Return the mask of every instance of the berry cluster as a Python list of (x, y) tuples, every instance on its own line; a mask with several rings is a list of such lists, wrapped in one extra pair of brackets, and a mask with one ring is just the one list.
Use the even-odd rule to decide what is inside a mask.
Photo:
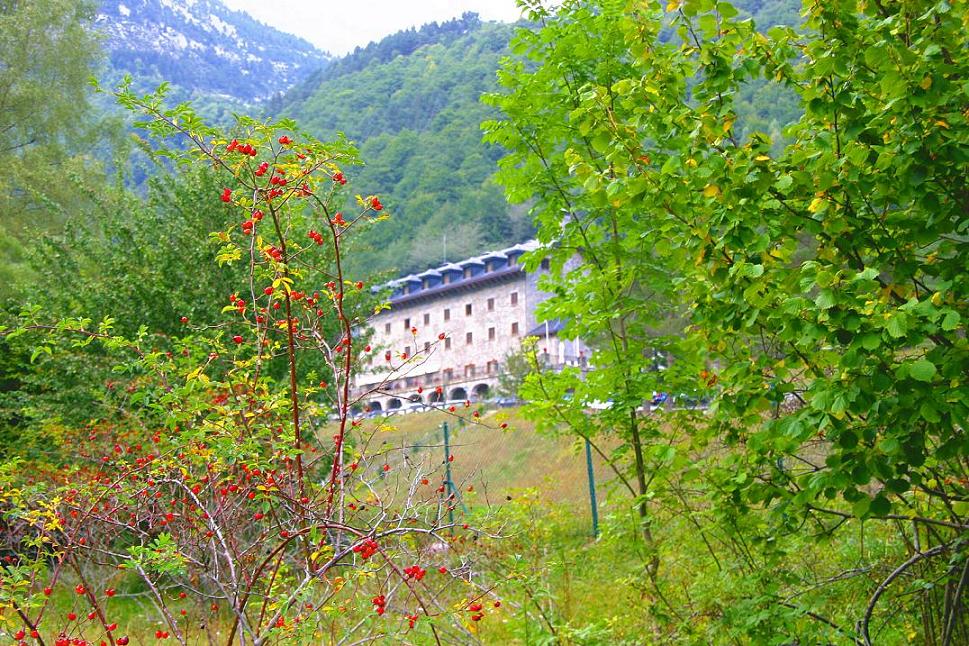
[(385, 611), (386, 600), (384, 595), (378, 595), (371, 600), (375, 608), (375, 612), (379, 615), (383, 615)]
[(419, 581), (423, 579), (426, 574), (426, 570), (415, 564), (415, 565), (402, 569), (407, 578), (412, 579)]
[(226, 152), (236, 152), (251, 157), (255, 157), (257, 154), (257, 150), (250, 143), (240, 144), (237, 139), (233, 139), (226, 147)]
[(378, 550), (378, 543), (369, 538), (353, 547), (352, 551), (359, 554), (362, 559), (366, 560), (373, 556)]

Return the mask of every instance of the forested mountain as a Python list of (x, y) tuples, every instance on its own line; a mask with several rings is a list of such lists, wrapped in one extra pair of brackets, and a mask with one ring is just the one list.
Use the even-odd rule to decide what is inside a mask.
[(357, 171), (358, 185), (385, 198), (391, 218), (374, 229), (369, 240), (371, 247), (357, 252), (356, 261), (372, 269), (408, 271), (442, 260), (445, 234), (450, 259), (477, 253), (483, 248), (529, 236), (530, 230), (526, 214), (509, 210), (499, 188), (490, 181), (503, 150), (482, 144), (479, 123), (493, 116), (491, 109), (479, 103), (480, 94), (496, 90), (495, 75), (513, 29), (512, 25), (483, 22), (473, 13), (459, 19), (400, 33), (358, 51), (295, 89), (273, 106), (275, 115), (295, 118), (303, 128), (323, 138), (342, 132), (358, 143), (367, 166)]
[(145, 86), (167, 81), (187, 95), (202, 96), (220, 95), (250, 103), (265, 99), (290, 87), (325, 65), (329, 57), (301, 38), (281, 32), (255, 20), (246, 13), (230, 10), (217, 0), (103, 0), (97, 12), (93, 27), (104, 35), (104, 45), (109, 61), (109, 76), (129, 73)]
[[(515, 26), (481, 21), (476, 14), (466, 14), (457, 20), (400, 32), (335, 61), (269, 104), (269, 114), (295, 118), (303, 128), (322, 138), (342, 132), (359, 144), (366, 167), (357, 171), (364, 187), (385, 197), (393, 217), (372, 232), (369, 247), (356, 254), (356, 260), (375, 270), (412, 271), (441, 261), (447, 233), (447, 253), (451, 259), (479, 252), (484, 247), (517, 242), (531, 233), (528, 215), (507, 205), (499, 188), (492, 181), (496, 161), (504, 154), (501, 149), (481, 143), (480, 123), (494, 114), (478, 100), (483, 93), (497, 91), (496, 74)], [(779, 140), (783, 127), (797, 116), (793, 95), (781, 87), (761, 82), (750, 85), (739, 99), (739, 130), (764, 130)], [(739, 0), (736, 4), (742, 15), (752, 17), (761, 28), (798, 22), (799, 0)]]

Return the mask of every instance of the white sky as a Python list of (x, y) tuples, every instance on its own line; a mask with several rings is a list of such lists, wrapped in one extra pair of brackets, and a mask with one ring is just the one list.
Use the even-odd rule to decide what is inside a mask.
[(341, 55), (398, 31), (428, 23), (445, 21), (459, 16), (466, 11), (476, 11), (483, 20), (514, 21), (521, 16), (514, 0), (227, 0), (222, 0), (231, 9), (244, 11), (264, 23), (286, 32), (300, 36), (321, 49), (336, 55)]

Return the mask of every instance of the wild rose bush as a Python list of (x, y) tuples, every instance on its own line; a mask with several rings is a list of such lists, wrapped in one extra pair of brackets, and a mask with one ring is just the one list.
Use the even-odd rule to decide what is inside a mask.
[(37, 310), (25, 309), (21, 326), (6, 336), (29, 336), (37, 344), (34, 357), (87, 349), (118, 358), (118, 381), (107, 385), (117, 401), (117, 416), (82, 429), (60, 429), (71, 464), (39, 467), (15, 461), (0, 468), (3, 558), (0, 574), (0, 610), (6, 630), (19, 642), (122, 645), (152, 635), (131, 636), (117, 616), (121, 597), (148, 599), (160, 623), (153, 636), (160, 641), (238, 643), (352, 641), (374, 637), (440, 643), (466, 638), (500, 602), (475, 578), (468, 544), (481, 530), (453, 518), (455, 499), (443, 482), (444, 454), (415, 458), (370, 442), (380, 423), (354, 419), (350, 411), (367, 395), (351, 397), (353, 373), (379, 352), (392, 376), (426, 359), (427, 352), (410, 357), (366, 343), (367, 317), (375, 310), (371, 288), (342, 270), (352, 233), (385, 217), (378, 196), (357, 196), (349, 213), (347, 169), (359, 162), (347, 141), (323, 144), (298, 132), (292, 122), (264, 123), (241, 117), (230, 135), (203, 125), (187, 106), (163, 108), (163, 91), (138, 98), (124, 84), (116, 94), (120, 103), (143, 117), (141, 124), (155, 141), (190, 145), (151, 152), (181, 164), (209, 164), (225, 175), (225, 189), (211, 198), (225, 205), (227, 227), (212, 234), (218, 263), (245, 263), (249, 281), (227, 289), (223, 325), (202, 329), (183, 316), (184, 336), (167, 339), (144, 332), (131, 340), (112, 334), (111, 321), (67, 320), (50, 325)]

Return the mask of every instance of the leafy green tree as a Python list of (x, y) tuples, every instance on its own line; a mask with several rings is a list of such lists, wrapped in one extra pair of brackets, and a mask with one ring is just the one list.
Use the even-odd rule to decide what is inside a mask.
[(90, 136), (91, 115), (86, 110), (89, 93), (87, 81), (99, 56), (98, 45), (89, 27), (95, 4), (84, 0), (11, 0), (0, 4), (0, 109), (0, 162), (5, 170), (5, 182), (0, 197), (0, 295), (7, 295), (10, 286), (22, 280), (21, 246), (29, 228), (59, 224), (76, 202), (84, 202), (86, 196), (74, 194), (63, 182), (49, 182), (51, 176), (84, 178), (89, 187), (97, 184), (97, 174), (85, 154), (94, 143)]
[[(578, 434), (616, 432), (632, 447), (634, 471), (656, 487), (665, 473), (645, 464), (651, 453), (676, 468), (677, 439), (662, 427), (643, 434), (634, 405), (660, 383), (719, 382), (722, 391), (710, 421), (692, 432), (696, 459), (725, 444), (729, 458), (703, 461), (710, 503), (732, 524), (734, 539), (761, 543), (810, 528), (832, 536), (844, 526), (895, 528), (890, 560), (877, 566), (864, 602), (834, 609), (838, 622), (803, 608), (819, 631), (832, 631), (861, 643), (905, 639), (904, 621), (886, 609), (886, 594), (919, 617), (914, 634), (927, 643), (954, 644), (966, 636), (966, 614), (960, 602), (969, 566), (964, 538), (969, 522), (969, 450), (964, 429), (969, 410), (969, 368), (966, 230), (969, 205), (965, 80), (969, 75), (966, 5), (927, 1), (888, 5), (847, 0), (805, 3), (805, 33), (779, 26), (762, 35), (729, 4), (712, 0), (674, 0), (664, 7), (651, 3), (572, 0), (555, 12), (540, 3), (526, 3), (541, 30), (520, 32), (512, 49), (531, 62), (507, 62), (500, 77), (507, 93), (491, 97), (506, 117), (487, 126), (489, 140), (511, 149), (499, 176), (512, 200), (534, 200), (539, 237), (560, 268), (544, 314), (571, 320), (566, 333), (591, 339), (597, 348), (587, 380), (567, 373), (556, 379), (599, 399), (611, 394), (617, 405), (584, 427), (574, 403), (546, 402), (539, 409), (563, 410)], [(767, 79), (781, 82), (797, 94), (803, 114), (779, 151), (769, 132), (739, 132), (736, 98), (743, 87)], [(747, 600), (778, 624), (746, 626), (762, 635), (788, 629), (789, 602), (770, 595)], [(745, 536), (743, 517), (767, 509), (771, 524)], [(656, 351), (671, 357), (670, 370), (650, 372)], [(753, 570), (769, 577), (779, 552)], [(640, 506), (647, 529), (650, 511), (639, 486)], [(584, 262), (573, 270), (565, 262), (578, 253)], [(906, 583), (913, 573), (929, 587)], [(705, 363), (687, 359), (702, 349)]]

